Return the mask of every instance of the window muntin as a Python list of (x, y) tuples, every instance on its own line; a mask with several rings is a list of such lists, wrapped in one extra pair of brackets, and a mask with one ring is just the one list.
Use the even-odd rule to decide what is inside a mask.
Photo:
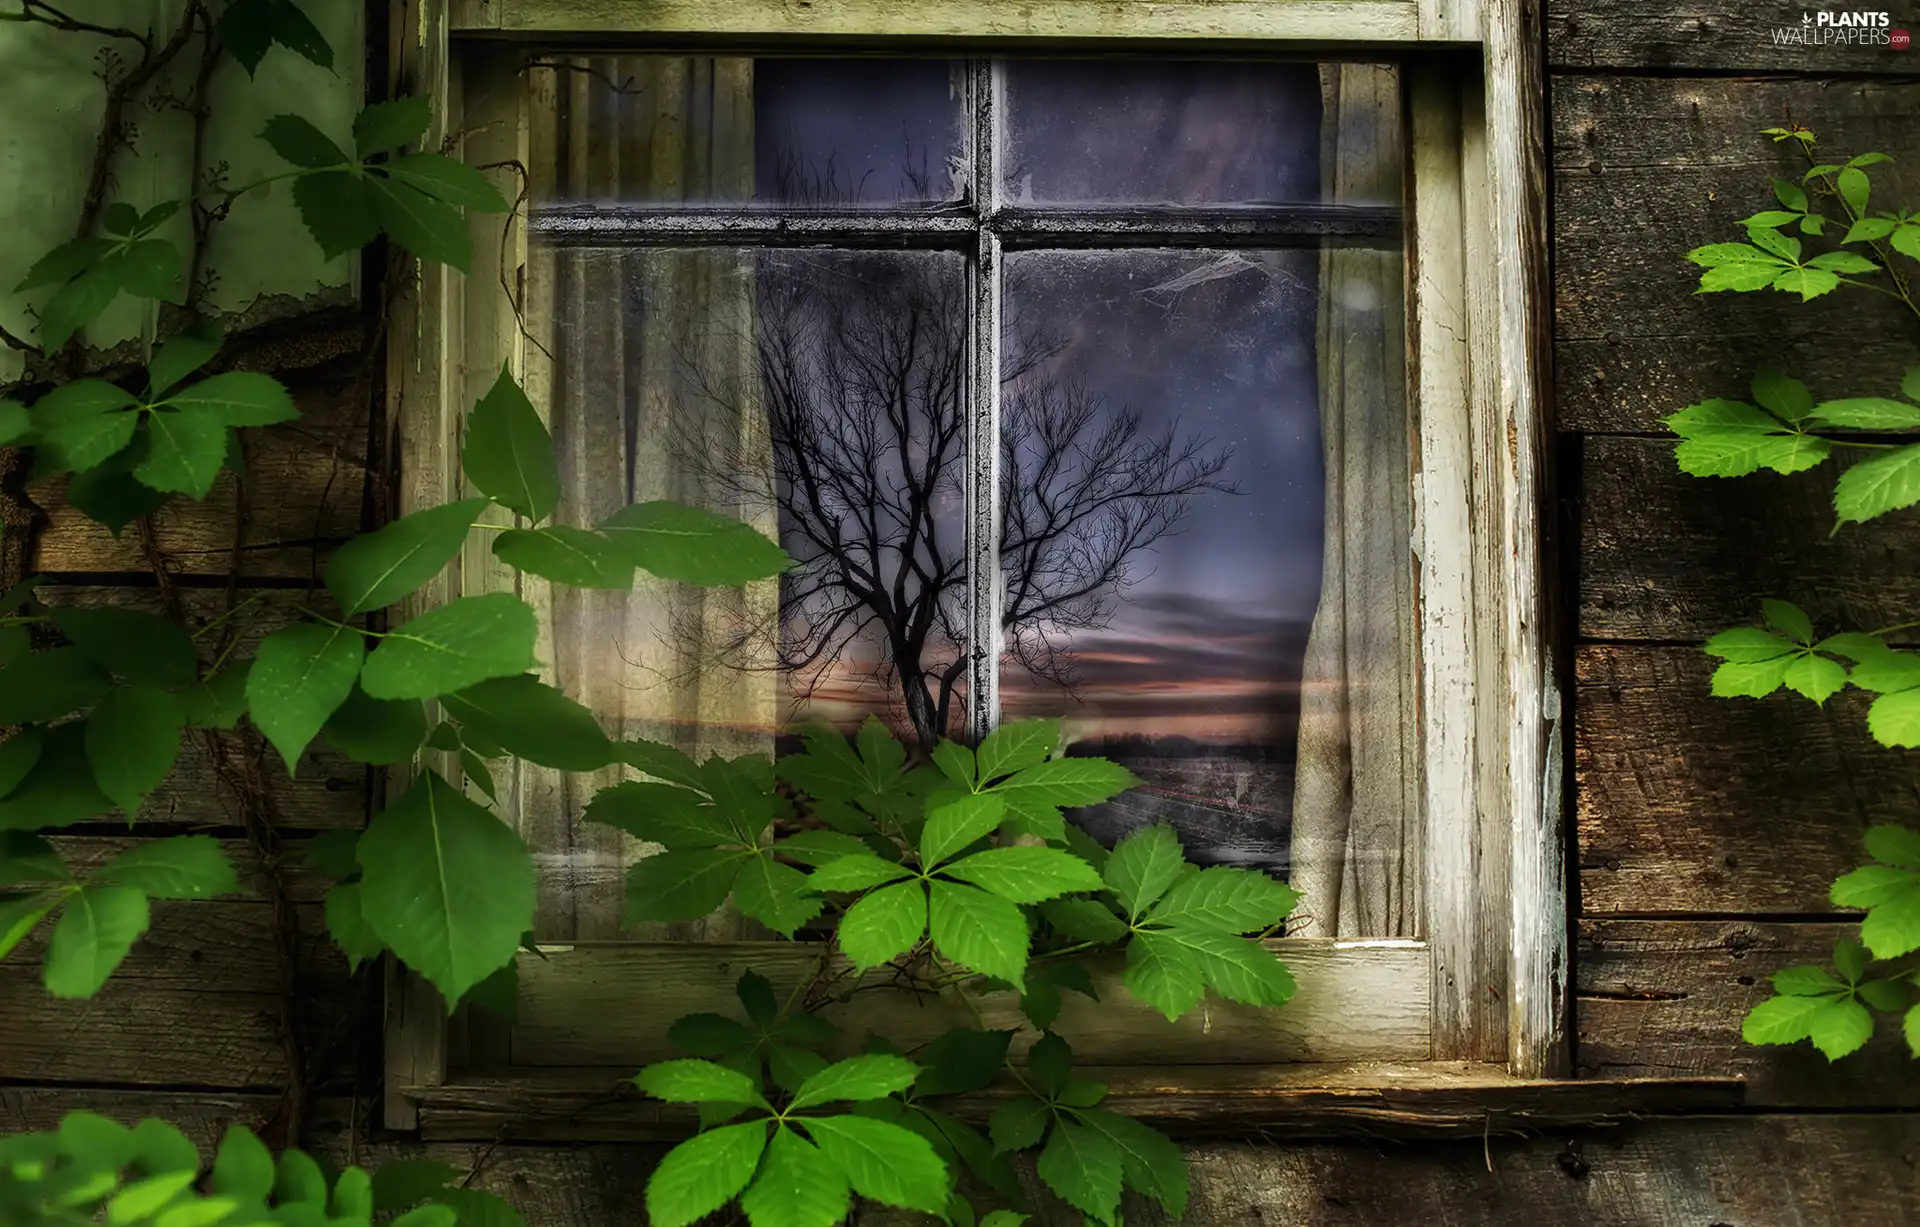
[[(662, 737), (697, 753), (768, 751), (794, 716), (881, 710), (909, 737), (1044, 710), (1101, 737), (1148, 781), (1141, 795), (1083, 820), (1108, 839), (1143, 821), (1172, 820), (1200, 858), (1318, 874), (1316, 932), (1393, 936), (1421, 931), (1417, 909), (1394, 904), (1418, 832), (1411, 723), (1411, 616), (1405, 582), (1378, 573), (1407, 564), (1406, 437), (1401, 362), (1397, 84), (1392, 68), (1284, 63), (851, 61), (632, 56), (548, 68), (558, 103), (535, 187), (533, 284), (550, 284), (554, 369), (556, 438), (582, 497), (683, 497), (730, 509), (781, 534), (804, 564), (786, 593), (567, 595), (554, 608), (560, 679), (630, 735)], [(1133, 450), (1170, 426), (1176, 459), (1189, 434), (1169, 398), (1208, 396), (1203, 446), (1178, 464), (1180, 514), (1068, 616), (1020, 622), (1017, 502), (1023, 412), (1042, 376), (1097, 407), (1062, 454), (1099, 443), (1103, 426), (1140, 398)], [(931, 480), (921, 529), (864, 533), (868, 564), (894, 563), (910, 591), (867, 634), (827, 642), (817, 628), (865, 614), (843, 581), (794, 600), (836, 519), (857, 518), (857, 480), (796, 516), (794, 460), (810, 453), (885, 459)], [(1071, 654), (1118, 656), (1171, 646), (1128, 586), (1216, 631), (1252, 616), (1256, 643), (1224, 674), (1159, 681), (1183, 689), (1199, 754), (1108, 693), (1076, 702), (1059, 667)], [(618, 869), (642, 851), (614, 832), (569, 832), (543, 848), (543, 941), (625, 936), (616, 918)], [(1292, 745), (1333, 496), (1347, 499), (1334, 553), (1351, 553), (1362, 519), (1377, 542), (1333, 576), (1347, 603), (1316, 649), (1321, 756), (1304, 790), (1296, 790)], [(887, 380), (853, 368), (918, 311), (931, 325), (902, 369), (906, 426), (848, 439)], [(1357, 404), (1374, 404), (1367, 462), (1400, 475), (1326, 482), (1329, 445), (1346, 465)], [(1184, 158), (1115, 157), (1129, 115), (1158, 115)], [(957, 113), (966, 119), (945, 203), (916, 157)], [(1236, 437), (1255, 492), (1237, 516), (1218, 485), (1240, 477), (1204, 469)], [(1060, 105), (1074, 81), (1100, 86), (1091, 142)], [(888, 174), (876, 111), (897, 107), (901, 170)], [(1063, 169), (1006, 191), (1021, 149)], [(1100, 552), (1091, 538), (1051, 556), (1058, 566)], [(924, 621), (903, 671), (896, 633)], [(1237, 115), (1256, 156), (1220, 137)], [(1296, 825), (1295, 791), (1314, 796), (1314, 813)], [(698, 935), (735, 936), (737, 926), (710, 922)], [(800, 435), (833, 429), (824, 453)], [(1342, 388), (1330, 428), (1324, 387)]]

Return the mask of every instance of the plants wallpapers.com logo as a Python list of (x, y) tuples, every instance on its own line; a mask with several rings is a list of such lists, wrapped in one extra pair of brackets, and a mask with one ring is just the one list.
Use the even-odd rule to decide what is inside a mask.
[(1904, 51), (1911, 47), (1911, 36), (1907, 29), (1895, 27), (1890, 13), (1885, 11), (1803, 11), (1799, 26), (1777, 26), (1770, 32), (1775, 46), (1790, 46), (1879, 49)]

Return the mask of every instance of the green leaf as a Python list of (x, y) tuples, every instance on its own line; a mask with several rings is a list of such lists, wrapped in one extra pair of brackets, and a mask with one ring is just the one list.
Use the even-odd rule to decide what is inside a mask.
[(212, 676), (192, 684), (177, 694), (188, 727), (227, 730), (233, 730), (246, 709), (246, 683), (253, 661), (244, 660), (228, 665)]
[(754, 1035), (742, 1024), (731, 1018), (709, 1012), (681, 1016), (668, 1028), (669, 1041), (699, 1057), (716, 1058), (753, 1043)]
[(1859, 646), (1863, 654), (1857, 657), (1859, 662), (1849, 678), (1855, 686), (1875, 693), (1892, 694), (1920, 687), (1920, 656), (1909, 652), (1895, 651), (1881, 644), (1876, 648), (1862, 642)]
[(1280, 959), (1257, 941), (1203, 930), (1175, 928), (1151, 935), (1184, 948), (1185, 955), (1195, 961), (1209, 986), (1227, 1000), (1252, 1005), (1277, 1006), (1285, 1004), (1296, 991), (1295, 981)]
[(1861, 866), (1839, 877), (1830, 889), (1830, 898), (1837, 906), (1857, 908), (1874, 908), (1920, 886), (1920, 875), (1911, 870), (1880, 864)]
[(918, 1065), (901, 1057), (882, 1054), (869, 1054), (846, 1059), (830, 1065), (808, 1078), (795, 1093), (788, 1111), (798, 1110), (830, 1102), (847, 1101), (855, 1102), (886, 1098), (912, 1087), (921, 1071)]
[(179, 247), (169, 240), (150, 239), (133, 243), (124, 250), (119, 267), (119, 278), (122, 289), (137, 297), (170, 301), (177, 293), (182, 270), (183, 258)]
[(94, 236), (69, 241), (51, 250), (34, 264), (26, 275), (13, 289), (17, 293), (64, 283), (71, 280), (102, 259), (117, 246), (111, 240)]
[(1848, 985), (1856, 984), (1863, 976), (1869, 961), (1867, 953), (1859, 942), (1850, 938), (1842, 938), (1836, 942), (1833, 958), (1834, 965)]
[(1046, 761), (1020, 771), (994, 786), (992, 794), (1001, 798), (1010, 810), (1026, 813), (1036, 806), (1073, 808), (1099, 804), (1141, 783), (1126, 767), (1100, 758), (1064, 758)]
[(1121, 1196), (1123, 1169), (1120, 1151), (1107, 1135), (1064, 1118), (1055, 1127), (1037, 1163), (1039, 1175), (1056, 1194), (1099, 1224), (1113, 1224)]
[(325, 583), (348, 616), (392, 605), (436, 576), (459, 552), (473, 524), (487, 505), (487, 500), (476, 498), (421, 510), (347, 542), (330, 558)]
[(807, 876), (791, 866), (777, 862), (764, 850), (748, 857), (741, 869), (734, 887), (734, 902), (743, 913), (784, 937), (790, 938), (796, 930), (819, 914), (823, 905)]
[(1890, 898), (1871, 909), (1861, 923), (1860, 940), (1879, 960), (1896, 958), (1920, 948), (1920, 889), (1909, 889)]
[(274, 1161), (266, 1145), (246, 1127), (235, 1124), (228, 1126), (220, 1143), (210, 1177), (210, 1190), (215, 1194), (231, 1196), (246, 1201), (263, 1201), (271, 1194), (275, 1176)]
[(43, 892), (23, 895), (0, 893), (0, 959), (7, 957), (55, 907), (59, 906), (66, 898), (65, 892)]
[(868, 854), (862, 854), (843, 857), (825, 863), (811, 875), (810, 882), (817, 891), (856, 892), (887, 884), (908, 876), (910, 872), (906, 867)]
[(125, 1187), (108, 1201), (106, 1220), (110, 1227), (120, 1227), (150, 1219), (170, 1204), (193, 1183), (198, 1171), (188, 1170), (167, 1173), (138, 1181)]
[(428, 731), (424, 707), (418, 700), (378, 700), (370, 698), (356, 684), (346, 700), (331, 716), (323, 728), (329, 743), (356, 761), (376, 765), (390, 765), (408, 761), (424, 742)]
[(1785, 683), (1788, 671), (1796, 661), (1798, 657), (1781, 657), (1770, 661), (1751, 663), (1730, 662), (1717, 668), (1712, 678), (1711, 693), (1717, 697), (1764, 697), (1779, 689)]
[(591, 711), (531, 674), (487, 680), (441, 698), (446, 713), (460, 722), (464, 731), (478, 734), (507, 753), (541, 765), (568, 771), (594, 771), (614, 761), (614, 748)]
[(369, 1174), (359, 1167), (348, 1167), (337, 1179), (329, 1200), (330, 1213), (336, 1218), (354, 1216), (365, 1218), (373, 1214), (371, 1182)]
[(157, 347), (148, 365), (149, 397), (158, 397), (163, 395), (183, 378), (201, 368), (217, 354), (224, 339), (218, 326), (203, 321), (175, 335)]
[(1068, 893), (1103, 890), (1106, 884), (1092, 866), (1072, 853), (1046, 847), (1013, 846), (985, 850), (943, 867), (942, 872), (985, 889), (1002, 898), (1021, 904), (1040, 903)]
[(353, 129), (356, 151), (363, 158), (413, 143), (425, 133), (431, 121), (431, 98), (422, 94), (369, 105), (361, 110), (354, 121)]
[(1865, 848), (1876, 861), (1903, 868), (1920, 871), (1920, 832), (1903, 826), (1884, 824), (1869, 828), (1864, 835)]
[(1085, 899), (1062, 899), (1046, 903), (1041, 913), (1057, 931), (1075, 940), (1105, 943), (1119, 940), (1127, 934), (1129, 928), (1102, 902)]
[(1874, 1009), (1889, 1013), (1896, 1013), (1905, 1010), (1911, 998), (1910, 988), (1906, 981), (1897, 979), (1866, 980), (1857, 984), (1855, 990), (1859, 999)]
[(20, 402), (10, 399), (0, 398), (0, 446), (13, 444), (27, 435), (33, 427), (30, 411)]
[(821, 830), (806, 830), (777, 842), (772, 850), (778, 855), (813, 866), (823, 866), (848, 856), (866, 856), (866, 845), (855, 837), (835, 831)]
[(0, 725), (38, 723), (54, 720), (100, 699), (110, 688), (109, 678), (77, 648), (58, 648), (34, 653), (0, 671)]
[(533, 652), (539, 626), (533, 609), (512, 593), (493, 593), (461, 598), (426, 612), (387, 634), (366, 660), (361, 683), (371, 697), (386, 699), (427, 699), (464, 689), (490, 679), (523, 674), (537, 667)]
[(1116, 845), (1104, 871), (1105, 878), (1130, 919), (1137, 919), (1164, 895), (1187, 867), (1184, 852), (1171, 826), (1155, 825), (1132, 832)]
[(659, 577), (706, 587), (731, 587), (773, 577), (792, 565), (792, 559), (774, 542), (748, 524), (723, 515), (667, 501), (656, 501), (624, 507), (598, 527), (625, 552), (633, 564)]
[(1801, 644), (1811, 644), (1815, 632), (1810, 619), (1798, 606), (1786, 601), (1774, 599), (1763, 599), (1762, 604), (1763, 614), (1768, 624), (1776, 630)]
[(1913, 401), (1920, 401), (1920, 365), (1907, 370), (1903, 378), (1901, 389), (1904, 396)]
[(1805, 216), (1803, 211), (1765, 210), (1742, 219), (1737, 223), (1747, 228), (1758, 227), (1776, 228), (1795, 223)]
[(648, 1222), (654, 1227), (685, 1227), (723, 1206), (747, 1187), (755, 1172), (767, 1143), (768, 1128), (766, 1120), (708, 1130), (677, 1146), (661, 1160), (647, 1183), (645, 1200)]
[(414, 153), (391, 160), (382, 167), (391, 178), (440, 201), (484, 213), (504, 213), (510, 207), (497, 188), (478, 170), (454, 158), (434, 153)]
[(1815, 416), (1833, 426), (1872, 430), (1904, 430), (1920, 427), (1920, 407), (1903, 401), (1886, 398), (1864, 397), (1822, 402), (1815, 410)]
[(1024, 979), (1031, 936), (1027, 920), (1015, 904), (979, 889), (936, 880), (930, 885), (930, 932), (935, 947), (945, 957), (973, 971), (1016, 984)]
[(1864, 214), (1868, 204), (1870, 192), (1870, 183), (1867, 175), (1856, 167), (1850, 165), (1841, 170), (1836, 179), (1836, 187), (1843, 200), (1848, 204), (1855, 214)]
[(918, 879), (885, 887), (867, 895), (852, 905), (841, 918), (837, 935), (843, 951), (859, 969), (877, 966), (908, 951), (928, 929), (927, 889)]
[(1677, 434), (1687, 438), (1729, 431), (1769, 433), (1778, 432), (1784, 428), (1783, 423), (1766, 411), (1746, 403), (1724, 399), (1710, 399), (1685, 408), (1665, 419), (1665, 424)]
[(387, 1227), (455, 1227), (460, 1220), (459, 1212), (452, 1207), (444, 1204), (430, 1203), (409, 1211), (393, 1220)]
[(832, 1227), (845, 1219), (850, 1209), (850, 1189), (843, 1174), (817, 1147), (787, 1126), (776, 1127), (757, 1176), (739, 1201), (752, 1227)]
[(89, 886), (73, 893), (52, 932), (45, 956), (44, 981), (47, 992), (55, 998), (83, 998), (95, 995), (149, 926), (148, 898), (139, 890), (125, 886)]
[(683, 1103), (719, 1102), (766, 1106), (758, 1085), (744, 1074), (713, 1062), (694, 1059), (681, 1059), (651, 1064), (633, 1077), (634, 1084), (651, 1096), (668, 1102)]
[(348, 165), (353, 162), (342, 149), (309, 121), (299, 115), (281, 114), (268, 119), (260, 136), (284, 161), (305, 169), (327, 168)]
[(299, 414), (286, 388), (278, 381), (264, 374), (236, 371), (216, 375), (175, 392), (162, 403), (184, 412), (231, 427), (261, 427), (296, 419)]
[(1807, 262), (1807, 267), (1840, 274), (1862, 274), (1876, 272), (1880, 267), (1871, 260), (1852, 252), (1834, 251), (1815, 256)]
[(944, 1033), (929, 1044), (920, 1057), (920, 1071), (912, 1085), (917, 1095), (946, 1095), (980, 1090), (992, 1084), (1001, 1073), (1014, 1032), (1010, 1030), (985, 1031), (971, 1028), (957, 1028)]
[(97, 379), (78, 379), (60, 386), (39, 399), (30, 412), (38, 445), (50, 453), (43, 461), (54, 466), (54, 471), (85, 471), (99, 465), (130, 445), (140, 415), (127, 411), (138, 403), (131, 395), (113, 385)]
[(206, 497), (228, 457), (230, 428), (213, 415), (195, 411), (163, 409), (146, 414), (148, 429), (146, 451), (135, 463), (131, 472), (143, 484), (162, 493), (181, 493), (200, 501)]
[(507, 826), (429, 770), (398, 801), (373, 819), (359, 840), (358, 857), (362, 870), (362, 902), (365, 918), (387, 947), (453, 1001), (515, 957), (522, 935), (532, 927), (536, 872), (525, 845)]
[(328, 891), (324, 903), (324, 913), (328, 932), (346, 956), (351, 970), (379, 956), (388, 948), (366, 919), (361, 884), (357, 882), (336, 884)]
[(1809, 1039), (1831, 1062), (1858, 1050), (1871, 1038), (1873, 1030), (1872, 1016), (1866, 1007), (1857, 1001), (1849, 999), (1825, 999), (1809, 1021)]
[(1730, 431), (1699, 435), (1682, 442), (1676, 449), (1676, 460), (1683, 472), (1700, 477), (1727, 477), (1748, 475), (1763, 468), (1788, 475), (1817, 466), (1831, 454), (1832, 444), (1820, 436), (1782, 433), (1772, 434)]
[(669, 746), (645, 740), (631, 740), (615, 743), (615, 755), (620, 761), (647, 775), (666, 782), (701, 789), (705, 787), (700, 769), (684, 752)]
[(1912, 1055), (1920, 1059), (1920, 1005), (1915, 1005), (1906, 1012), (1903, 1021), (1903, 1034)]
[(333, 54), (324, 37), (292, 0), (235, 0), (219, 18), (216, 27), (220, 40), (252, 78), (271, 45), (278, 43), (320, 67), (332, 68)]
[(329, 170), (303, 176), (295, 180), (292, 190), (293, 200), (303, 222), (327, 259), (331, 260), (373, 242), (380, 235), (380, 222), (375, 213), (369, 179), (353, 172)]
[(1847, 680), (1847, 671), (1842, 665), (1825, 657), (1808, 654), (1791, 661), (1782, 676), (1782, 684), (1818, 704), (1823, 704), (1825, 700), (1845, 687)]
[(131, 887), (153, 898), (184, 900), (240, 893), (234, 867), (213, 837), (202, 834), (145, 841), (114, 859), (97, 871), (92, 881)]
[(940, 740), (931, 753), (931, 761), (948, 779), (971, 791), (975, 786), (977, 770), (975, 752), (963, 743), (949, 740)]
[(1869, 709), (1868, 728), (1874, 739), (1883, 745), (1898, 748), (1913, 748), (1920, 745), (1920, 692), (1905, 691), (1900, 693), (1885, 695), (1875, 701)]
[(124, 608), (67, 606), (49, 611), (54, 625), (83, 655), (128, 681), (175, 688), (192, 683), (197, 675), (196, 650), (191, 636), (169, 618)]
[(1838, 523), (1862, 522), (1920, 501), (1920, 443), (1879, 454), (1852, 466), (1840, 475), (1834, 491), (1834, 502)]
[(860, 1116), (843, 1115), (817, 1118), (801, 1118), (795, 1122), (805, 1128), (823, 1154), (841, 1171), (856, 1194), (883, 1204), (937, 1214), (943, 1210), (950, 1184), (945, 1166), (925, 1139), (903, 1127)]
[(143, 798), (169, 775), (180, 749), (180, 738), (186, 724), (177, 698), (166, 692), (149, 686), (128, 686), (111, 691), (94, 708), (86, 723), (85, 746), (97, 785), (119, 807), (131, 815), (137, 811)]
[(1783, 292), (1800, 294), (1804, 302), (1832, 291), (1839, 285), (1838, 277), (1830, 272), (1809, 267), (1802, 267), (1781, 272), (1773, 281), (1772, 288)]
[(166, 501), (166, 496), (138, 482), (131, 474), (131, 451), (90, 470), (75, 474), (66, 491), (66, 501), (89, 518), (103, 525), (116, 539), (127, 523), (158, 510)]
[(1057, 719), (1033, 719), (1004, 724), (992, 732), (982, 741), (977, 754), (980, 781), (986, 783), (1047, 761), (1059, 745), (1060, 723)]
[(1803, 248), (1799, 241), (1768, 227), (1755, 226), (1747, 228), (1749, 239), (1756, 246), (1770, 254), (1788, 262), (1797, 262)]
[(1279, 924), (1294, 908), (1301, 897), (1298, 892), (1258, 871), (1230, 867), (1213, 867), (1188, 875), (1174, 884), (1149, 915), (1154, 923), (1195, 926), (1233, 934), (1264, 930)]
[(40, 310), (40, 324), (43, 352), (54, 355), (82, 328), (96, 320), (126, 287), (126, 260), (123, 252), (115, 251), (59, 289)]
[(1893, 232), (1898, 223), (1890, 218), (1861, 218), (1850, 225), (1847, 233), (1842, 240), (1843, 243), (1870, 242), (1886, 238)]
[[(24, 882), (71, 883), (73, 879), (63, 860), (53, 846), (40, 836), (23, 831), (2, 831), (0, 835), (0, 885)], [(39, 740), (40, 729), (21, 730), (17, 737), (32, 734), (35, 741)]]
[(808, 752), (783, 756), (776, 765), (778, 775), (818, 801), (848, 802), (872, 791), (865, 763), (839, 731), (826, 724), (807, 726), (800, 734)]
[(640, 860), (628, 871), (626, 923), (651, 922), (684, 922), (700, 919), (710, 914), (726, 901), (751, 854), (735, 849), (692, 849), (663, 851)]
[(283, 1205), (290, 1203), (311, 1205), (324, 1210), (327, 1200), (328, 1184), (325, 1174), (315, 1159), (302, 1151), (289, 1149), (280, 1155), (277, 1163), (274, 1193), (275, 1200)]
[(1893, 249), (1915, 260), (1920, 260), (1920, 227), (1910, 219), (1903, 222), (1889, 237), (1889, 242)]
[(1760, 629), (1751, 627), (1739, 627), (1715, 634), (1703, 647), (1705, 654), (1736, 663), (1757, 663), (1790, 658), (1802, 652), (1801, 645)]
[[(40, 756), (23, 781), (0, 801), (0, 831), (15, 829), (45, 829), (65, 826), (96, 817), (112, 808), (112, 803), (96, 786), (84, 747), (84, 726), (76, 722), (55, 726), (44, 731)], [(0, 673), (0, 694), (5, 694), (6, 673)]]
[(510, 530), (497, 536), (492, 551), (500, 561), (520, 571), (574, 587), (619, 590), (632, 588), (635, 568), (620, 549), (603, 536), (590, 531), (562, 526), (550, 526), (534, 530)]
[(1052, 1108), (1045, 1102), (1035, 1098), (1022, 1098), (1005, 1103), (995, 1109), (990, 1118), (989, 1133), (996, 1153), (1006, 1153), (1031, 1147), (1040, 1141), (1052, 1119)]
[(475, 487), (503, 506), (536, 523), (552, 514), (560, 498), (557, 461), (550, 433), (507, 368), (503, 367), (493, 387), (475, 406), (468, 418), (461, 460), (463, 471)]
[(1199, 1004), (1205, 992), (1205, 980), (1198, 962), (1189, 950), (1168, 931), (1140, 932), (1128, 946), (1123, 982), (1132, 995), (1161, 1012), (1170, 1021), (1176, 1020)]
[(363, 640), (359, 631), (305, 622), (273, 633), (261, 644), (247, 678), (246, 695), (254, 723), (280, 753), (291, 776), (296, 770), (298, 759), (314, 737), (351, 694), (362, 666)]
[(441, 263), (466, 273), (471, 263), (471, 240), (465, 219), (458, 210), (400, 182), (384, 178), (371, 177), (364, 180), (380, 228), (404, 249), (423, 260)]
[(930, 867), (941, 863), (996, 829), (1004, 819), (1006, 806), (1000, 797), (989, 794), (961, 794), (929, 807), (919, 843), (919, 853), (923, 865)]
[(1808, 211), (1810, 202), (1803, 188), (1791, 181), (1776, 179), (1771, 182), (1776, 199), (1787, 208), (1803, 214)]
[(1824, 967), (1812, 965), (1806, 965), (1782, 969), (1772, 974), (1770, 980), (1776, 992), (1787, 996), (1821, 996), (1848, 992), (1848, 982), (1839, 979)]
[(1077, 1116), (1086, 1127), (1105, 1136), (1119, 1152), (1126, 1183), (1156, 1201), (1176, 1220), (1183, 1216), (1189, 1193), (1186, 1165), (1182, 1151), (1170, 1138), (1135, 1119), (1104, 1110), (1082, 1110)]
[(672, 850), (705, 849), (742, 842), (719, 812), (691, 790), (654, 782), (627, 781), (598, 790), (585, 808), (582, 820), (614, 826), (640, 839), (658, 843)]
[(1775, 270), (1783, 266), (1783, 262), (1776, 257), (1756, 247), (1742, 243), (1718, 243), (1704, 245), (1687, 252), (1687, 259), (1697, 265), (1710, 269), (1756, 264), (1766, 266)]
[(462, 1174), (458, 1169), (440, 1162), (414, 1159), (398, 1159), (382, 1163), (372, 1174), (374, 1205), (376, 1212), (387, 1212), (405, 1208), (433, 1196)]

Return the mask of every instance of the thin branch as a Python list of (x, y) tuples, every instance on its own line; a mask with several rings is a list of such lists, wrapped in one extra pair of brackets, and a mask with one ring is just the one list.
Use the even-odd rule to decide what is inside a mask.
[(149, 35), (128, 28), (102, 25), (74, 18), (42, 0), (21, 0), (22, 8), (17, 12), (0, 13), (0, 21), (40, 25), (65, 32), (86, 33), (138, 42), (149, 55), (153, 49)]

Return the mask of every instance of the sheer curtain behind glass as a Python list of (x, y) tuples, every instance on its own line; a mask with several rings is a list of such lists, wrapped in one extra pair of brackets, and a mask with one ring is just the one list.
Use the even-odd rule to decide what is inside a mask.
[[(533, 254), (528, 291), (533, 317), (550, 323), (540, 340), (553, 359), (548, 401), (563, 483), (562, 523), (593, 524), (629, 503), (669, 498), (740, 516), (772, 535), (771, 499), (747, 487), (771, 474), (753, 345), (754, 266), (751, 254), (731, 251), (548, 249)], [(753, 60), (743, 58), (632, 56), (573, 60), (533, 73), (532, 169), (539, 201), (678, 203), (751, 200), (754, 193)], [(700, 590), (642, 576), (630, 592), (554, 588), (550, 655), (557, 685), (592, 709), (612, 735), (666, 742), (699, 758), (771, 751), (777, 688), (772, 670), (718, 662), (716, 644), (745, 624), (770, 624), (777, 591), (773, 580), (741, 590)], [(543, 870), (537, 936), (544, 941), (664, 937), (719, 940), (746, 935), (742, 920), (724, 911), (705, 921), (653, 931), (621, 928), (625, 869), (649, 848), (614, 829), (577, 821), (592, 792), (621, 777), (618, 768), (589, 777), (553, 776), (520, 792), (535, 799), (522, 820)], [(706, 455), (761, 459), (718, 491), (696, 462)]]
[[(1333, 247), (1321, 252), (1318, 360), (1326, 483), (1326, 511), (1321, 598), (1308, 643), (1303, 682), (1293, 814), (1294, 884), (1306, 892), (1304, 933), (1322, 936), (1410, 935), (1419, 932), (1419, 805), (1411, 728), (1416, 701), (1411, 596), (1409, 434), (1404, 379), (1403, 259), (1400, 252)], [(1393, 69), (1366, 65), (1329, 65), (1322, 69), (1322, 175), (1328, 203), (1399, 204), (1402, 150), (1397, 79)]]

